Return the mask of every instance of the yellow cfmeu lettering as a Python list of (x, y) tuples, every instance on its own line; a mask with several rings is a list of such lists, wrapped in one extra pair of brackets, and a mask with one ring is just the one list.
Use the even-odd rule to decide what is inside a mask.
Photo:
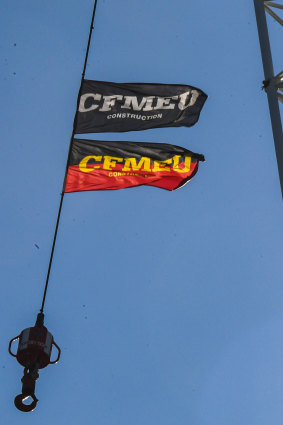
[(79, 164), (80, 171), (87, 173), (92, 171), (95, 169), (100, 168), (100, 165), (89, 164), (92, 166), (87, 166), (90, 159), (94, 159), (96, 161), (100, 161), (102, 160), (102, 156), (94, 156), (90, 155), (92, 156), (87, 156), (81, 160), (81, 161)]
[[(138, 171), (138, 170), (150, 172), (151, 171), (150, 164), (150, 158), (148, 157), (142, 157), (137, 165), (137, 159), (135, 158), (126, 158), (125, 160), (125, 164), (122, 170), (123, 171), (129, 171), (133, 170), (134, 171)], [(143, 165), (143, 170), (141, 170), (141, 169)]]
[(191, 165), (191, 157), (189, 156), (185, 156), (184, 168), (180, 168), (179, 165), (180, 157), (182, 156), (178, 155), (175, 155), (173, 158), (173, 167), (174, 171), (176, 171), (180, 173), (182, 173), (190, 171)]
[(162, 171), (170, 171), (170, 167), (166, 167), (165, 163), (166, 164), (171, 164), (173, 158), (169, 158), (168, 160), (160, 161), (154, 161), (154, 165), (153, 172)]
[(123, 158), (118, 157), (106, 156), (105, 155), (104, 160), (103, 169), (111, 171), (116, 165), (116, 162), (123, 162)]

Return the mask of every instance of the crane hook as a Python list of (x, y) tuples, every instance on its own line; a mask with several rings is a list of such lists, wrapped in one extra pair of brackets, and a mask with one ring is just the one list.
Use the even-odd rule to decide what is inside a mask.
[[(28, 395), (20, 394), (16, 396), (14, 400), (14, 403), (17, 408), (18, 409), (23, 412), (29, 412), (34, 410), (37, 404), (38, 400), (35, 395)], [(22, 402), (28, 398), (29, 397), (31, 397), (33, 400), (29, 405)]]
[[(24, 375), (21, 380), (23, 385), (22, 386), (22, 393), (16, 396), (14, 400), (14, 405), (20, 410), (24, 412), (29, 412), (34, 410), (37, 404), (38, 400), (34, 394), (35, 390), (35, 385), (36, 381), (39, 376), (37, 368), (30, 369), (26, 368), (24, 370)], [(32, 402), (29, 404), (25, 404), (24, 401), (28, 399), (29, 397), (32, 398)]]
[[(37, 319), (34, 327), (26, 328), (16, 337), (9, 342), (8, 352), (24, 367), (24, 375), (22, 378), (22, 393), (15, 397), (14, 404), (20, 411), (27, 412), (34, 410), (37, 404), (38, 400), (35, 395), (35, 383), (39, 376), (38, 370), (46, 367), (50, 364), (54, 364), (58, 362), (60, 357), (61, 352), (60, 347), (56, 344), (52, 335), (44, 325), (44, 315), (41, 311), (37, 316)], [(57, 357), (55, 360), (51, 360), (51, 353), (54, 344), (57, 350)], [(12, 350), (12, 345), (15, 340), (19, 340), (17, 351), (15, 354)], [(23, 402), (25, 401), (28, 403), (27, 399), (32, 399), (29, 405)]]

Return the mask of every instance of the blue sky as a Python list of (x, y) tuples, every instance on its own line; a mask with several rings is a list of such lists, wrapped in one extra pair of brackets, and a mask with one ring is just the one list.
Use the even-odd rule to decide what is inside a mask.
[[(2, 173), (1, 244), (2, 295), (0, 303), (1, 323), (1, 415), (5, 425), (27, 423), (74, 425), (79, 423), (102, 425), (248, 425), (281, 424), (283, 415), (282, 268), (282, 202), (266, 95), (261, 89), (263, 73), (253, 3), (245, 0), (235, 2), (200, 0), (196, 2), (176, 1), (99, 0), (86, 78), (107, 81), (189, 84), (200, 88), (209, 95), (197, 124), (191, 128), (167, 128), (117, 134), (95, 134), (97, 140), (119, 140), (172, 143), (206, 155), (195, 178), (183, 189), (172, 192), (146, 187), (116, 191), (73, 193), (65, 196), (46, 304), (46, 325), (62, 349), (61, 362), (41, 371), (36, 390), (40, 403), (32, 414), (19, 413), (13, 406), (13, 397), (21, 391), (22, 368), (7, 353), (8, 341), (26, 327), (32, 326), (40, 306), (58, 208), (92, 10), (92, 1), (62, 0), (58, 2), (3, 0), (1, 4), (1, 125)], [(275, 72), (282, 71), (282, 28), (268, 16)]]

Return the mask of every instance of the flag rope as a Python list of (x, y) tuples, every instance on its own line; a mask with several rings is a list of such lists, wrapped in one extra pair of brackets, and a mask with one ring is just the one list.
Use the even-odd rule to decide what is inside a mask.
[(50, 272), (51, 270), (54, 252), (57, 236), (61, 214), (64, 197), (67, 173), (72, 144), (74, 138), (76, 126), (78, 110), (79, 101), (85, 74), (88, 58), (89, 50), (91, 42), (92, 33), (94, 28), (94, 21), (96, 10), (97, 4), (97, 0), (94, 0), (93, 10), (89, 32), (87, 47), (85, 57), (83, 69), (80, 86), (77, 99), (76, 111), (73, 123), (73, 128), (69, 148), (64, 177), (62, 190), (60, 200), (55, 229), (53, 239), (49, 262), (44, 290), (40, 312), (43, 313), (49, 281)]

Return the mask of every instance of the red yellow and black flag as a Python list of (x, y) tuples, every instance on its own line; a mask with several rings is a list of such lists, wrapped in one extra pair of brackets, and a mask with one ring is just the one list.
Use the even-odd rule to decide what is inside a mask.
[(100, 190), (113, 190), (144, 185), (154, 186), (172, 191), (183, 186), (194, 177), (197, 171), (199, 161), (204, 161), (204, 156), (200, 154), (194, 153), (184, 148), (170, 144), (160, 143), (154, 143), (115, 141), (101, 141), (93, 140), (73, 139), (67, 173), (65, 192), (70, 192)]

